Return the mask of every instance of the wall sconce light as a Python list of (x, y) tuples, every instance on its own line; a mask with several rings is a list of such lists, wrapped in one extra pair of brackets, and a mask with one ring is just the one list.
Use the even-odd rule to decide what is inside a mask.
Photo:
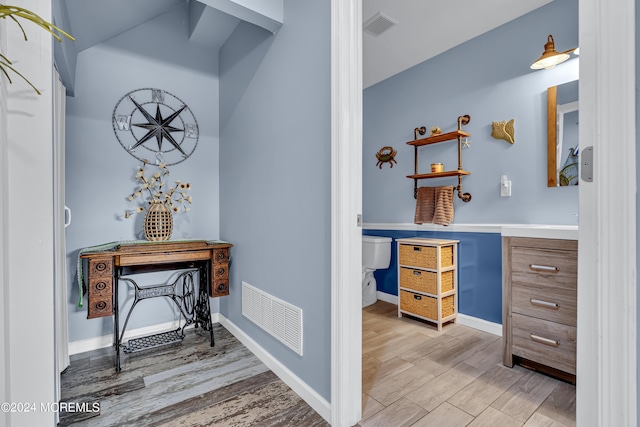
[(531, 65), (530, 69), (550, 69), (559, 64), (565, 61), (570, 58), (569, 53), (574, 52), (577, 48), (570, 49), (566, 51), (562, 52), (557, 52), (555, 49), (554, 40), (552, 35), (548, 35), (548, 40), (544, 47), (544, 51), (540, 58), (539, 58)]

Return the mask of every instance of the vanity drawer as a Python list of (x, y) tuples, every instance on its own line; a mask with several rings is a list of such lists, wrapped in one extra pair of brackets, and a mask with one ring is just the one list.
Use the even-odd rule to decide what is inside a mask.
[(576, 374), (576, 327), (570, 326), (513, 313), (512, 318), (512, 354), (549, 366), (574, 375)]
[(539, 249), (520, 247), (512, 247), (512, 281), (532, 285), (539, 284), (556, 287), (563, 287), (575, 290), (577, 287), (577, 252), (573, 251), (566, 251), (547, 249)]
[(512, 312), (526, 315), (545, 320), (548, 320), (571, 326), (576, 326), (577, 322), (577, 299), (575, 289), (559, 286), (548, 286), (539, 284), (523, 283), (515, 281), (512, 284)]

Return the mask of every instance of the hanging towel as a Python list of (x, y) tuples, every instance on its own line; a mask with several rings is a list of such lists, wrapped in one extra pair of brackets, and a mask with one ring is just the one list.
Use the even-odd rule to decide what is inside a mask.
[(446, 225), (452, 222), (454, 217), (453, 198), (454, 186), (442, 186), (440, 187), (422, 187), (418, 188), (416, 203), (416, 210), (414, 219), (414, 223), (418, 224), (427, 223), (432, 223)]
[(435, 209), (433, 221), (436, 224), (447, 225), (453, 221), (454, 215), (454, 207), (453, 203), (454, 191), (454, 186), (442, 186), (440, 187), (436, 187), (435, 192)]
[(414, 219), (414, 223), (418, 224), (427, 223), (432, 223), (433, 221), (435, 210), (435, 187), (420, 187), (417, 192), (416, 205), (416, 210)]

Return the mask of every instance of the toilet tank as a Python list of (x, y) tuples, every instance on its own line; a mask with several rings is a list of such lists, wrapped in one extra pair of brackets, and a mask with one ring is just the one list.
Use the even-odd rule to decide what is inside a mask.
[(362, 266), (366, 268), (375, 269), (388, 268), (390, 263), (391, 253), (391, 243), (392, 239), (390, 237), (370, 236), (362, 235)]

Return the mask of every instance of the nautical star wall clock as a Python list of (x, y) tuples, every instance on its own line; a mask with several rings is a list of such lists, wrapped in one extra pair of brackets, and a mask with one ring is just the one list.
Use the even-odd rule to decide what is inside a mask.
[(126, 151), (138, 160), (157, 164), (164, 163), (168, 166), (177, 164), (187, 159), (195, 150), (199, 136), (198, 124), (194, 115), (187, 105), (175, 95), (157, 88), (143, 88), (129, 92), (118, 101), (114, 109), (112, 118), (114, 132), (119, 142)]

